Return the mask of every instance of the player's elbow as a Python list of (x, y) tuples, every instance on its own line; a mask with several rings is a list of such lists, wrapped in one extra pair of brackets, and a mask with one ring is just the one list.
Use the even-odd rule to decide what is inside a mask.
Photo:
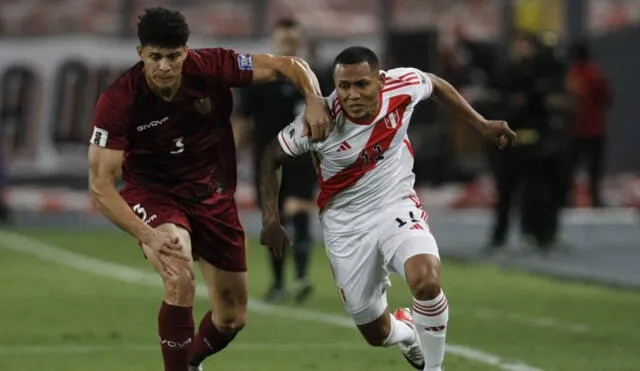
[(428, 73), (427, 75), (431, 83), (432, 87), (432, 92), (431, 97), (436, 100), (445, 96), (450, 90), (453, 87), (443, 79), (434, 74)]
[(108, 177), (92, 174), (90, 171), (89, 178), (89, 183), (88, 185), (90, 197), (95, 207), (100, 208), (104, 201), (104, 200), (112, 189), (115, 189), (115, 185), (113, 184), (113, 180), (107, 179)]
[(296, 72), (310, 70), (308, 63), (303, 59), (299, 57), (291, 56), (278, 56), (273, 58), (272, 66), (274, 71), (274, 75), (278, 78), (285, 76), (291, 76), (296, 74)]
[(92, 202), (95, 207), (99, 207), (100, 201), (104, 194), (102, 187), (95, 180), (90, 177), (88, 188), (90, 196)]

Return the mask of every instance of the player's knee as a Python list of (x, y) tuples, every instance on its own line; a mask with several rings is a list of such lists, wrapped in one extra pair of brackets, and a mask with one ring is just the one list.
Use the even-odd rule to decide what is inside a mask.
[(195, 292), (195, 282), (193, 273), (187, 270), (183, 270), (183, 271), (164, 277), (164, 283), (167, 302), (172, 302), (181, 305), (188, 305), (192, 303)]
[(439, 261), (436, 257), (429, 255), (418, 255), (409, 259), (405, 265), (405, 273), (408, 285), (412, 293), (413, 297), (419, 300), (430, 300), (436, 297), (440, 292), (440, 265)]
[(410, 287), (413, 297), (419, 300), (430, 300), (436, 298), (441, 291), (440, 284), (438, 280), (430, 277), (416, 282), (412, 286), (410, 283)]

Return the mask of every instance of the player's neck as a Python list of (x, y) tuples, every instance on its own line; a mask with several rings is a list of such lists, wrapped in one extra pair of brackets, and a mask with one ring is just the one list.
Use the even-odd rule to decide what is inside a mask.
[(181, 85), (181, 78), (178, 78), (175, 83), (168, 87), (161, 88), (156, 85), (148, 76), (145, 76), (146, 82), (149, 87), (153, 93), (161, 98), (166, 101), (170, 101), (174, 98), (178, 91)]

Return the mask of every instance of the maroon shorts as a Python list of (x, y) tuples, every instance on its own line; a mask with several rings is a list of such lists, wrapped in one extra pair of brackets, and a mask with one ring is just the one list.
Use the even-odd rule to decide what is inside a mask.
[(194, 259), (201, 258), (220, 269), (233, 272), (243, 272), (247, 271), (245, 248), (245, 235), (239, 220), (237, 207), (233, 196), (217, 194), (211, 198), (200, 203), (181, 200), (167, 194), (142, 187), (128, 185), (119, 193), (133, 210), (144, 222), (153, 227), (167, 223), (171, 223), (183, 227), (189, 231)]

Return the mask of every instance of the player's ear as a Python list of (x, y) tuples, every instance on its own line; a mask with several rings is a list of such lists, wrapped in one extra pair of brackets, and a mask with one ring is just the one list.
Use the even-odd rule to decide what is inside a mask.
[(139, 45), (139, 46), (136, 47), (137, 53), (140, 59), (142, 60), (143, 58), (143, 47)]
[(378, 70), (378, 78), (377, 80), (379, 84), (379, 86), (383, 86), (385, 79), (385, 75), (384, 71), (380, 70)]

